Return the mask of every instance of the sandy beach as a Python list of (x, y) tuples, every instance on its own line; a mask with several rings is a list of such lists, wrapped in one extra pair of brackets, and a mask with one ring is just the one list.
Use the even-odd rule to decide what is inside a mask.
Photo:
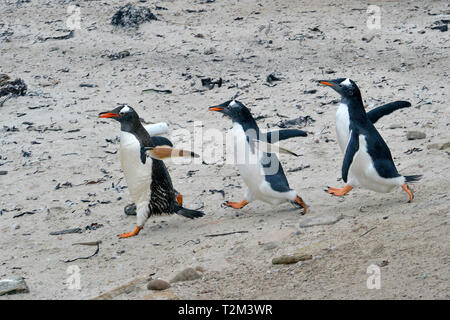
[[(111, 18), (127, 1), (8, 1), (0, 2), (0, 73), (27, 83), (26, 95), (9, 97), (0, 108), (0, 280), (23, 276), (30, 292), (0, 296), (0, 300), (37, 299), (92, 299), (137, 279), (142, 279), (109, 297), (113, 299), (449, 299), (450, 254), (449, 205), (450, 171), (449, 32), (433, 28), (438, 21), (450, 19), (449, 1), (373, 1), (380, 10), (380, 28), (368, 28), (368, 3), (359, 1), (260, 1), (242, 0), (130, 1), (134, 5), (148, 7), (157, 18), (130, 29), (112, 25)], [(202, 154), (199, 162), (182, 164), (166, 161), (175, 188), (183, 195), (186, 208), (202, 208), (206, 216), (192, 221), (176, 215), (151, 217), (138, 236), (121, 240), (116, 235), (133, 230), (137, 218), (125, 215), (123, 208), (131, 202), (119, 160), (119, 123), (98, 117), (98, 113), (115, 108), (120, 102), (131, 105), (146, 123), (167, 122), (170, 131), (166, 135), (177, 146)], [(308, 132), (308, 136), (286, 140), (280, 144), (301, 156), (278, 155), (290, 184), (310, 207), (306, 215), (288, 203), (274, 207), (256, 200), (241, 210), (222, 207), (224, 200), (241, 201), (246, 188), (234, 164), (212, 163), (204, 151), (223, 143), (211, 140), (210, 129), (225, 134), (232, 128), (231, 120), (207, 109), (235, 97), (249, 108), (262, 130), (278, 130), (283, 121), (309, 116), (305, 126), (291, 126)], [(342, 187), (341, 168), (343, 157), (336, 140), (335, 115), (340, 98), (333, 90), (317, 84), (318, 79), (352, 78), (360, 88), (367, 111), (394, 100), (408, 100), (412, 107), (397, 111), (377, 121), (376, 127), (390, 148), (397, 169), (404, 175), (423, 174), (421, 181), (411, 185), (416, 197), (411, 204), (402, 188), (386, 194), (357, 188), (341, 199), (323, 192), (327, 186)], [(163, 293), (147, 289), (148, 278), (170, 281), (182, 270), (197, 267), (199, 279), (174, 282)], [(284, 255), (311, 255), (307, 260), (292, 264), (272, 264), (272, 259)], [(379, 266), (381, 280), (379, 290), (367, 287), (370, 265)], [(65, 261), (94, 254), (97, 246), (80, 246), (73, 243), (101, 241), (97, 255), (72, 262)], [(202, 87), (202, 79), (223, 80), (222, 86)], [(411, 130), (426, 134), (424, 138), (411, 140), (406, 137)], [(80, 233), (49, 235), (53, 232), (80, 227)], [(79, 12), (79, 20), (73, 31), (68, 19)], [(195, 130), (202, 130), (200, 142), (193, 140)], [(268, 83), (270, 73), (281, 80)], [(75, 272), (79, 286), (72, 287)]]

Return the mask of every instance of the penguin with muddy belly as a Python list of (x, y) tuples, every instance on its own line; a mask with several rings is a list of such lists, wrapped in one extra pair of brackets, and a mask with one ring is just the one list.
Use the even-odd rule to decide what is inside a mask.
[[(135, 236), (140, 232), (148, 218), (153, 215), (171, 214), (175, 213), (191, 219), (197, 218), (203, 216), (203, 212), (184, 208), (177, 202), (176, 195), (169, 173), (162, 159), (173, 157), (198, 157), (192, 152), (173, 148), (169, 145), (156, 145), (141, 123), (138, 115), (134, 109), (127, 105), (122, 105), (110, 111), (99, 113), (99, 118), (111, 118), (120, 122), (121, 126), (120, 145), (120, 158), (122, 167), (130, 195), (136, 206), (137, 220), (137, 225), (133, 231), (119, 235), (120, 239)], [(164, 143), (164, 138), (158, 142)]]
[(341, 78), (333, 80), (319, 80), (320, 84), (329, 86), (341, 95), (341, 101), (336, 118), (336, 125), (337, 137), (340, 148), (345, 154), (342, 169), (342, 177), (346, 185), (342, 188), (328, 188), (327, 192), (336, 196), (344, 196), (356, 186), (360, 186), (373, 191), (387, 193), (391, 191), (396, 187), (401, 187), (409, 196), (409, 202), (413, 201), (413, 195), (406, 182), (414, 182), (420, 179), (422, 175), (403, 176), (399, 174), (393, 161), (391, 153), (387, 145), (373, 124), (379, 117), (390, 112), (379, 109), (378, 113), (372, 113), (372, 120), (365, 111), (360, 91), (355, 82), (349, 79)]
[[(288, 201), (302, 208), (302, 214), (306, 213), (307, 207), (302, 198), (297, 195), (296, 191), (290, 188), (282, 167), (275, 153), (265, 152), (261, 146), (269, 144), (269, 148), (275, 142), (297, 136), (306, 136), (306, 132), (299, 130), (281, 130), (276, 132), (262, 133), (247, 107), (237, 100), (231, 100), (208, 109), (214, 111), (219, 112), (231, 118), (233, 123), (233, 132), (235, 156), (236, 164), (242, 178), (247, 186), (247, 190), (243, 200), (239, 202), (225, 202), (225, 206), (231, 207), (237, 209), (241, 209), (253, 200), (260, 200), (273, 205)], [(283, 148), (278, 148), (279, 152), (294, 154), (294, 153)]]

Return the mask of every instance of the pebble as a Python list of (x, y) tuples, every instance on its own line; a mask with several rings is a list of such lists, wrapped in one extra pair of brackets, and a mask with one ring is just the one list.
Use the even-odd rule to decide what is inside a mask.
[(4, 279), (0, 280), (0, 295), (22, 293), (28, 293), (29, 291), (28, 287), (23, 277), (18, 276), (10, 279)]
[(204, 53), (205, 55), (209, 55), (214, 54), (216, 53), (216, 49), (212, 47), (210, 48), (205, 50)]
[(167, 282), (163, 280), (157, 279), (153, 279), (155, 280), (151, 280), (147, 285), (147, 289), (152, 290), (164, 290), (170, 288), (170, 284)]
[(195, 280), (201, 278), (201, 276), (195, 269), (191, 268), (187, 268), (177, 274), (170, 282), (172, 283), (176, 282), (187, 281)]
[(422, 139), (426, 138), (426, 134), (424, 132), (416, 131), (411, 131), (407, 132), (407, 139), (409, 140), (413, 140)]
[(297, 263), (300, 261), (312, 260), (312, 255), (308, 254), (305, 255), (284, 255), (272, 259), (272, 264), (292, 264)]

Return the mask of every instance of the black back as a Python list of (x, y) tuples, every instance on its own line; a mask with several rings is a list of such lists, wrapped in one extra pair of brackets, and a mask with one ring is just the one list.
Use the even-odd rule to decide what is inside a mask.
[(362, 135), (365, 137), (367, 144), (367, 150), (374, 164), (375, 169), (380, 176), (384, 178), (392, 178), (400, 176), (394, 164), (391, 153), (387, 145), (366, 114), (362, 101), (361, 94), (350, 97), (343, 97), (341, 102), (348, 106), (349, 110), (350, 123), (349, 128), (351, 132), (358, 135)]

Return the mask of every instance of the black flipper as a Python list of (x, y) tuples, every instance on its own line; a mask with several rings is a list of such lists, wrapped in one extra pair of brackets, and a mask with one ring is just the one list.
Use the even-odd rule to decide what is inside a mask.
[(260, 141), (264, 141), (270, 143), (275, 143), (282, 140), (288, 139), (294, 137), (300, 137), (298, 136), (304, 137), (308, 134), (304, 131), (296, 129), (284, 129), (282, 130), (274, 131), (265, 133), (261, 133)]
[(342, 177), (345, 183), (346, 181), (347, 183), (348, 173), (349, 169), (355, 155), (359, 148), (359, 137), (358, 133), (353, 130), (352, 131), (352, 132), (350, 140), (348, 143), (342, 167)]
[(146, 162), (146, 151), (144, 147), (141, 147), (140, 152), (140, 158), (142, 163), (145, 164)]
[(167, 146), (173, 147), (173, 145), (171, 141), (167, 138), (159, 136), (151, 136), (151, 138), (153, 142), (155, 145), (156, 146), (169, 145)]
[[(158, 136), (152, 136), (151, 139), (154, 145), (156, 146), (160, 146), (167, 145), (171, 147), (173, 147), (173, 146), (172, 142), (168, 139), (164, 137)], [(140, 153), (141, 161), (144, 165), (146, 162), (146, 149), (147, 151), (149, 147), (142, 147)]]
[(200, 211), (195, 210), (187, 209), (181, 206), (177, 205), (175, 207), (175, 213), (191, 219), (199, 218), (205, 215), (204, 214), (204, 213)]
[(398, 109), (410, 107), (411, 105), (412, 104), (406, 101), (395, 101), (371, 110), (371, 111), (367, 112), (367, 115), (369, 119), (372, 123), (376, 123), (380, 118), (393, 112)]
[(422, 177), (422, 175), (412, 175), (408, 176), (404, 176), (406, 180), (406, 182), (413, 183), (419, 181)]

